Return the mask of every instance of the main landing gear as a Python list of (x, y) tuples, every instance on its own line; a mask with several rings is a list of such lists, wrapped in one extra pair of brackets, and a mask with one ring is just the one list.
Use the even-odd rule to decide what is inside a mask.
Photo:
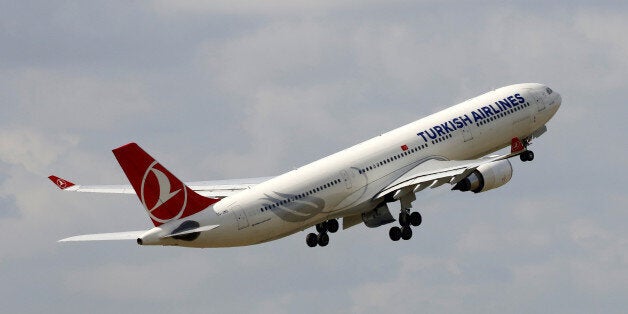
[(317, 223), (316, 228), (318, 234), (314, 233), (309, 233), (306, 237), (306, 242), (309, 247), (321, 246), (322, 247), (329, 245), (329, 237), (328, 232), (333, 233), (337, 232), (339, 229), (339, 224), (336, 219), (332, 219), (318, 224)]
[(419, 212), (414, 212), (410, 213), (409, 209), (403, 209), (399, 215), (399, 220), (400, 227), (396, 226), (392, 227), (389, 232), (390, 239), (394, 241), (399, 241), (400, 239), (407, 240), (411, 239), (412, 235), (412, 231), (411, 227), (420, 225), (422, 221), (422, 217)]

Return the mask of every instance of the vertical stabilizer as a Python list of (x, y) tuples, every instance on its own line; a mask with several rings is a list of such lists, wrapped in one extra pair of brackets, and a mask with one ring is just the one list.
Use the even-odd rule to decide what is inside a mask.
[(187, 186), (135, 143), (130, 143), (113, 150), (115, 156), (155, 226), (158, 226), (172, 220), (177, 220), (198, 213), (220, 200), (201, 196)]

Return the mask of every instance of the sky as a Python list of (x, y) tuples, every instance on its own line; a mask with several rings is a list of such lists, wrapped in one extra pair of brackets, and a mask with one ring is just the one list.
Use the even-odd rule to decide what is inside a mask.
[[(326, 1), (187, 1), (0, 1), (0, 231), (0, 308), (6, 313), (164, 313), (168, 312), (343, 313), (420, 312), (431, 313), (626, 313), (628, 306), (628, 245), (626, 177), (626, 93), (628, 86), (628, 4), (620, 1)], [(536, 160), (525, 164), (513, 159), (514, 179), (502, 188), (479, 194), (452, 192), (444, 188), (419, 193), (413, 207), (423, 213), (423, 222), (410, 241), (390, 242), (387, 226), (373, 229), (361, 225), (332, 235), (329, 247), (312, 249), (305, 246), (305, 232), (258, 246), (222, 249), (195, 249), (137, 246), (135, 242), (57, 243), (58, 239), (79, 234), (149, 229), (151, 225), (136, 196), (100, 195), (61, 192), (45, 178), (52, 173), (82, 184), (120, 184), (126, 181), (110, 150), (135, 140), (183, 180), (207, 180), (278, 175), (495, 88), (521, 82), (545, 83), (561, 94), (563, 103), (544, 135), (533, 143)]]

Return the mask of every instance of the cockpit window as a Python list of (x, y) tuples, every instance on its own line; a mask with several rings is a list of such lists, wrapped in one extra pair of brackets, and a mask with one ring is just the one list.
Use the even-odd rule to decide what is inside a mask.
[(546, 89), (547, 94), (549, 95), (553, 93), (553, 92), (548, 86)]

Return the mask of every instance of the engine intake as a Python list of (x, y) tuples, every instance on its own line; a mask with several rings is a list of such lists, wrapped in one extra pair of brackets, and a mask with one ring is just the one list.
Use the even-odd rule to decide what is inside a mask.
[(455, 185), (451, 190), (457, 190), (465, 192), (470, 191), (477, 193), (483, 192), (503, 186), (511, 180), (513, 171), (511, 163), (506, 159), (497, 161), (479, 166), (475, 171)]

